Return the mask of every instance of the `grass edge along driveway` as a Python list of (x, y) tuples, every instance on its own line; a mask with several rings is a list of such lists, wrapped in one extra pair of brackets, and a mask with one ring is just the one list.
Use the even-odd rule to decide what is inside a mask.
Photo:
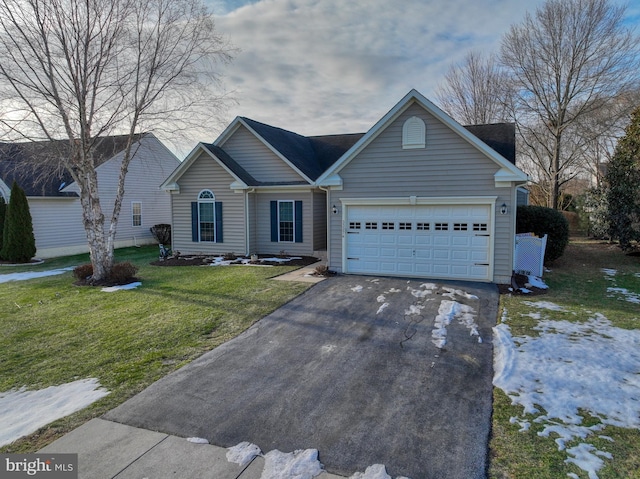
[[(573, 239), (561, 260), (560, 258), (543, 277), (550, 287), (548, 294), (535, 297), (505, 295), (501, 297), (499, 323), (507, 324), (518, 350), (531, 349), (532, 344), (562, 337), (560, 325), (572, 325), (580, 334), (563, 335), (570, 340), (560, 344), (576, 344), (567, 350), (547, 351), (548, 356), (530, 360), (530, 384), (539, 381), (530, 395), (543, 402), (546, 395), (552, 394), (545, 379), (548, 371), (559, 364), (558, 358), (568, 363), (567, 383), (576, 380), (576, 388), (557, 389), (557, 397), (576, 395), (577, 405), (593, 405), (593, 410), (579, 408), (575, 415), (582, 418), (581, 423), (574, 426), (596, 431), (583, 439), (566, 441), (563, 451), (558, 448), (563, 439), (557, 432), (549, 432), (549, 425), (563, 433), (566, 424), (554, 418), (544, 418), (548, 411), (536, 403), (537, 413), (525, 414), (523, 406), (512, 404), (512, 399), (499, 388), (494, 388), (494, 399), (489, 478), (532, 478), (541, 479), (594, 477), (568, 460), (572, 457), (569, 450), (580, 452), (588, 444), (604, 454), (595, 454), (602, 462), (602, 467), (594, 473), (600, 478), (640, 478), (640, 430), (626, 427), (607, 426), (601, 429), (603, 423), (614, 418), (602, 418), (601, 404), (613, 398), (597, 396), (607, 390), (632, 411), (637, 411), (640, 398), (636, 393), (634, 400), (616, 391), (616, 381), (610, 379), (621, 371), (615, 361), (638, 363), (638, 350), (633, 347), (628, 355), (628, 345), (607, 336), (607, 328), (614, 328), (618, 337), (638, 337), (640, 326), (640, 305), (627, 299), (640, 292), (640, 257), (624, 255), (616, 245), (585, 240)], [(604, 317), (602, 329), (581, 333), (599, 314)], [(636, 387), (639, 370), (626, 373)], [(585, 357), (565, 355), (581, 347)], [(603, 364), (615, 364), (611, 371), (601, 370)], [(595, 349), (604, 343), (612, 345), (610, 349)], [(629, 389), (633, 384), (624, 384), (622, 389)], [(546, 308), (561, 308), (555, 312)]]
[[(0, 284), (0, 370), (0, 393), (25, 387), (34, 390), (94, 377), (111, 393), (82, 410), (53, 422), (30, 435), (0, 449), (4, 453), (34, 452), (92, 418), (100, 416), (162, 377), (244, 331), (255, 322), (308, 289), (309, 284), (275, 281), (269, 279), (296, 268), (288, 266), (264, 267), (160, 267), (148, 265), (157, 258), (157, 246), (116, 250), (116, 261), (130, 261), (138, 266), (142, 286), (132, 290), (106, 293), (97, 288), (74, 286), (72, 272), (41, 278)], [(87, 254), (51, 260), (37, 266), (1, 267), (0, 274), (57, 269), (89, 262)]]

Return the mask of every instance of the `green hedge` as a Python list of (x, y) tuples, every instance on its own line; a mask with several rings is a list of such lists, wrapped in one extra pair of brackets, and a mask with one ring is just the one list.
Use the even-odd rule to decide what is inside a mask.
[(554, 209), (540, 206), (520, 206), (517, 208), (516, 233), (533, 233), (540, 237), (548, 234), (545, 256), (545, 262), (551, 262), (561, 257), (569, 241), (569, 223), (562, 213)]

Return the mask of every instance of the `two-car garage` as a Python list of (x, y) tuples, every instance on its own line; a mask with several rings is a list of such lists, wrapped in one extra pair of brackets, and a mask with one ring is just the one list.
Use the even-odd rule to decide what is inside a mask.
[(397, 276), (411, 276), (482, 281), (491, 281), (493, 266), (493, 215), (495, 198), (487, 198), (467, 204), (464, 199), (455, 198), (446, 203), (441, 201), (434, 204), (374, 204), (370, 201), (343, 202), (343, 272), (354, 274), (373, 274)]

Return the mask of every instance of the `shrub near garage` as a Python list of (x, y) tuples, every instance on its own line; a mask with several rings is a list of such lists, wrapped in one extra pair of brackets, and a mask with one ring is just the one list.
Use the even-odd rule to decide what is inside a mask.
[(569, 242), (569, 225), (567, 219), (558, 211), (551, 208), (539, 206), (520, 206), (517, 208), (516, 227), (516, 233), (533, 233), (540, 237), (548, 234), (545, 256), (545, 262), (551, 262), (561, 257), (565, 249)]

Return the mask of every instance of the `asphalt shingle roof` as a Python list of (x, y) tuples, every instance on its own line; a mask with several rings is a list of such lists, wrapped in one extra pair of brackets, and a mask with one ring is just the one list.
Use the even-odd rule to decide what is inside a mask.
[[(50, 141), (7, 143), (0, 143), (0, 177), (10, 188), (14, 179), (25, 192), (26, 196), (59, 197), (76, 197), (76, 193), (60, 191), (74, 182), (71, 174), (61, 165), (65, 156), (70, 154), (70, 147), (67, 139)], [(98, 145), (94, 156), (96, 167), (112, 158), (118, 153), (124, 150), (127, 139), (126, 135), (103, 137), (98, 139)]]

